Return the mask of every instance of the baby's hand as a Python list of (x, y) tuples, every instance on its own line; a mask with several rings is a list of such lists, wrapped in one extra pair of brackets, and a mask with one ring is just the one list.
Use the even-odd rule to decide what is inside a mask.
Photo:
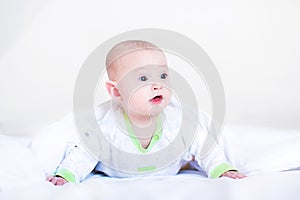
[(247, 176), (239, 172), (235, 171), (226, 171), (228, 172), (224, 172), (220, 177), (227, 177), (235, 179), (239, 179), (244, 178)]
[(48, 179), (46, 180), (54, 184), (55, 185), (64, 185), (66, 183), (68, 182), (64, 179), (64, 178), (56, 176), (49, 176), (45, 179)]

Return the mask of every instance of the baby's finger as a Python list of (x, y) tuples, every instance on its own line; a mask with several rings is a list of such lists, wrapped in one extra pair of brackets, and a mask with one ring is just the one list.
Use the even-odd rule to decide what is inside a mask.
[(227, 174), (226, 172), (226, 176), (230, 178), (237, 179), (237, 177), (236, 173), (232, 172), (228, 172)]
[(232, 172), (231, 171), (230, 176), (235, 179), (240, 179), (245, 177), (246, 176), (241, 173), (237, 172)]
[(237, 174), (238, 173), (233, 171), (230, 171), (226, 172), (222, 175), (229, 178), (237, 179), (238, 178)]
[(56, 185), (63, 185), (67, 182), (62, 178), (58, 178), (60, 179), (57, 179)]
[(248, 177), (247, 176), (241, 173), (239, 173), (238, 172), (237, 177), (241, 179), (242, 178)]
[(50, 182), (55, 185), (57, 184), (57, 178), (55, 177), (53, 177)]
[(47, 176), (46, 179), (47, 181), (51, 182), (54, 177), (52, 176)]

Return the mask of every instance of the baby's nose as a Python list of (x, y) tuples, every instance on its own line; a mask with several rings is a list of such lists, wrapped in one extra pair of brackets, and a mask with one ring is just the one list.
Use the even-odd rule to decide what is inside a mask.
[(155, 83), (152, 85), (152, 90), (158, 90), (162, 89), (162, 85)]

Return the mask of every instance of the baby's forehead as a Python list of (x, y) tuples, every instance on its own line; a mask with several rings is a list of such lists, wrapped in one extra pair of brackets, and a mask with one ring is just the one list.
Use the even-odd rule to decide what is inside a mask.
[(138, 58), (147, 58), (151, 57), (153, 59), (166, 59), (166, 56), (164, 52), (160, 49), (139, 49), (135, 50), (129, 51), (119, 55), (118, 58), (121, 59), (133, 57)]
[(150, 65), (138, 66), (132, 70), (130, 71), (136, 74), (140, 74), (140, 73), (144, 74), (156, 72), (166, 72), (164, 71), (168, 70), (168, 66), (166, 65), (152, 65), (154, 64)]
[(136, 73), (141, 72), (148, 73), (152, 72), (151, 73), (155, 70), (163, 70), (168, 67), (167, 66), (167, 60), (163, 52), (158, 50), (140, 50), (128, 53), (127, 53), (121, 56), (117, 59), (115, 61), (110, 67), (110, 72), (114, 73), (116, 78), (120, 77), (127, 73), (131, 71)]

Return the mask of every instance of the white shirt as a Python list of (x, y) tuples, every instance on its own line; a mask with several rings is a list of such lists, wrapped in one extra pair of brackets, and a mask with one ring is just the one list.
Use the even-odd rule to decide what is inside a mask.
[[(156, 175), (173, 175), (178, 173), (182, 166), (189, 162), (195, 169), (205, 171), (211, 177), (215, 177), (220, 175), (226, 171), (234, 169), (227, 162), (223, 151), (217, 143), (206, 156), (200, 158), (200, 153), (207, 135), (210, 124), (210, 118), (204, 113), (199, 113), (198, 126), (194, 133), (194, 137), (191, 143), (187, 145), (183, 138), (182, 141), (183, 146), (182, 151), (173, 156), (172, 161), (160, 166), (159, 161), (156, 161), (149, 165), (143, 166), (143, 159), (139, 162), (131, 162), (131, 160), (122, 159), (119, 155), (112, 152), (110, 148), (100, 153), (106, 155), (104, 157), (108, 158), (106, 162), (99, 160), (87, 152), (82, 144), (75, 144), (66, 154), (65, 158), (58, 167), (55, 174), (65, 177), (59, 172), (65, 169), (74, 175), (77, 182), (85, 179), (90, 172), (94, 169), (101, 171), (112, 177), (126, 177)], [(172, 100), (168, 106), (164, 110), (162, 114), (162, 130), (160, 134), (155, 134), (152, 139), (150, 148), (145, 150), (138, 147), (136, 143), (137, 139), (133, 140), (128, 133), (124, 116), (124, 111), (119, 104), (111, 104), (112, 102), (106, 102), (95, 109), (98, 124), (101, 131), (104, 136), (113, 147), (133, 155), (142, 155), (154, 154), (158, 155), (157, 160), (168, 160), (171, 155), (159, 154), (165, 149), (170, 147), (175, 141), (183, 121), (181, 117), (181, 108), (177, 101)], [(132, 170), (122, 170), (122, 166), (125, 169), (137, 169), (136, 171)], [(187, 121), (192, 119), (183, 119)], [(179, 137), (179, 143), (181, 142)]]

